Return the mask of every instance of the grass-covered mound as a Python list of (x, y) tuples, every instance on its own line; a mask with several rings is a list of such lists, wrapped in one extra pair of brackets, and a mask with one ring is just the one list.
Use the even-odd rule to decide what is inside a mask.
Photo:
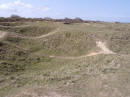
[[(6, 31), (8, 32), (7, 36), (0, 41), (0, 96), (3, 97), (7, 95), (11, 95), (13, 97), (16, 95), (19, 97), (29, 97), (34, 96), (32, 92), (37, 95), (45, 96), (44, 92), (44, 88), (53, 87), (46, 93), (54, 92), (56, 94), (58, 90), (59, 95), (66, 94), (67, 93), (73, 97), (79, 97), (81, 96), (86, 97), (86, 95), (89, 97), (101, 97), (104, 93), (107, 97), (111, 96), (116, 95), (115, 97), (122, 95), (124, 97), (129, 94), (129, 89), (130, 89), (129, 85), (130, 80), (129, 76), (130, 60), (129, 62), (130, 56), (130, 43), (129, 45), (130, 39), (130, 24), (112, 23), (99, 22), (93, 23), (73, 23), (68, 25), (61, 22), (24, 22), (24, 24), (20, 25), (11, 26), (5, 25), (0, 26), (0, 30)], [(97, 48), (96, 41), (100, 41), (99, 40), (106, 43), (107, 48), (108, 48), (117, 54), (113, 55), (97, 55), (89, 57), (85, 57), (77, 59), (66, 59), (63, 58), (61, 59), (49, 57), (52, 55), (59, 56), (71, 56), (75, 57), (84, 55), (88, 54), (92, 52), (100, 51), (100, 48)], [(36, 38), (31, 39), (27, 38), (27, 37), (35, 37), (48, 34), (46, 33), (51, 33), (57, 29), (59, 28), (55, 34), (42, 38)], [(21, 35), (22, 37), (18, 37), (14, 35)], [(26, 38), (22, 38), (24, 35)], [(98, 93), (101, 91), (100, 95)], [(36, 85), (37, 87), (33, 86)]]
[(28, 59), (30, 58), (28, 58), (29, 52), (24, 50), (21, 48), (17, 46), (9, 44), (9, 43), (4, 42), (0, 42), (1, 46), (0, 44), (0, 73), (6, 73), (4, 74), (8, 73), (22, 71), (26, 68), (27, 64), (28, 66), (30, 62)]

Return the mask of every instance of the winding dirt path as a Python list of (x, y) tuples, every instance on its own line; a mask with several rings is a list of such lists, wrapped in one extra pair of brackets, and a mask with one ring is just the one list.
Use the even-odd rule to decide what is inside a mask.
[[(95, 56), (101, 54), (117, 54), (112, 51), (107, 47), (105, 42), (100, 41), (96, 41), (96, 45), (102, 50), (98, 52), (92, 52), (92, 53), (77, 57), (73, 57), (67, 56), (69, 57), (55, 56), (49, 56), (52, 58), (66, 59), (78, 59), (83, 58), (89, 56)], [(11, 32), (13, 33), (11, 37), (19, 37), (25, 39), (39, 39), (47, 37), (52, 35), (58, 32), (60, 28), (58, 28), (54, 31), (50, 32), (47, 34), (39, 36), (34, 37), (22, 36), (17, 34), (13, 35), (15, 33)], [(4, 36), (8, 33), (6, 32), (1, 32), (0, 30), (0, 38), (6, 37)]]
[(39, 39), (47, 37), (52, 35), (58, 32), (60, 28), (58, 28), (54, 31), (50, 32), (47, 34), (46, 34), (39, 36), (34, 37), (24, 36), (17, 34), (12, 32), (11, 38), (12, 37), (17, 37), (25, 39)]
[(90, 56), (95, 56), (101, 54), (117, 54), (115, 53), (108, 48), (107, 47), (105, 43), (105, 42), (100, 41), (96, 41), (97, 46), (102, 50), (98, 52), (92, 52), (92, 53), (81, 56), (77, 57), (69, 57), (55, 56), (49, 56), (52, 58), (65, 59), (79, 59)]

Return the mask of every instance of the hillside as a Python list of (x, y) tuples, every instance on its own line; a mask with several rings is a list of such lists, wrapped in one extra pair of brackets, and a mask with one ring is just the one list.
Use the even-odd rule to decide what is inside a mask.
[(74, 23), (66, 24), (62, 22), (47, 21), (31, 22), (27, 22), (0, 22), (0, 97), (129, 97), (130, 95), (130, 32), (130, 23), (116, 23), (98, 22), (78, 23)]

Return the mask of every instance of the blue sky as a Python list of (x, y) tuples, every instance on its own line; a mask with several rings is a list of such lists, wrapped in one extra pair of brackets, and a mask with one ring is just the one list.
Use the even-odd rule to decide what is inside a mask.
[(62, 18), (67, 17), (71, 18), (80, 17), (84, 19), (91, 20), (95, 20), (110, 21), (114, 21), (129, 22), (130, 20), (130, 0), (0, 0), (0, 16), (3, 17), (1, 16), (7, 17), (11, 15), (11, 14), (15, 14), (26, 17), (43, 17)]

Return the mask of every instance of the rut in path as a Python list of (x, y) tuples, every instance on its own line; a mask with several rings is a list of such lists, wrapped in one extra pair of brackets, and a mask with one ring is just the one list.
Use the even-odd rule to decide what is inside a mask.
[(32, 37), (19, 35), (15, 33), (12, 32), (11, 38), (12, 37), (18, 37), (24, 39), (39, 39), (47, 37), (52, 35), (58, 32), (60, 28), (58, 28), (54, 31), (50, 32), (47, 34), (45, 34), (40, 36)]
[(90, 56), (95, 56), (101, 54), (117, 54), (113, 52), (108, 48), (107, 48), (104, 42), (100, 41), (96, 41), (96, 45), (102, 50), (98, 52), (92, 52), (92, 53), (81, 56), (77, 57), (68, 57), (54, 56), (49, 56), (52, 58), (65, 59), (78, 59)]

